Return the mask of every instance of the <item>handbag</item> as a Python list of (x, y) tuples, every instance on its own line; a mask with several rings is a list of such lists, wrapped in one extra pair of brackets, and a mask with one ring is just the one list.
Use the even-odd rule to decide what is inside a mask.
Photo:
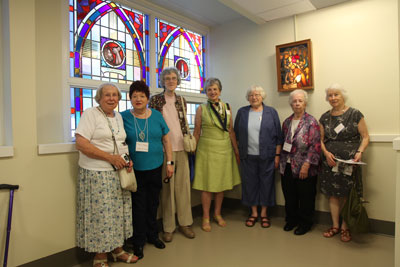
[(366, 209), (363, 204), (368, 202), (364, 200), (360, 197), (357, 188), (357, 183), (361, 183), (361, 173), (356, 173), (354, 178), (354, 182), (350, 193), (348, 199), (345, 204), (341, 212), (341, 215), (343, 219), (347, 224), (350, 230), (355, 233), (365, 233), (369, 232), (369, 221)]
[[(196, 150), (196, 145), (197, 145), (195, 137), (191, 134), (188, 123), (186, 115), (185, 107), (184, 107), (182, 103), (183, 111), (183, 113), (185, 121), (185, 124), (187, 129), (187, 133), (183, 135), (184, 149), (186, 152), (190, 153), (194, 153)], [(181, 102), (184, 103), (183, 101), (183, 97), (181, 95)]]
[[(137, 183), (134, 171), (128, 172), (126, 168), (123, 168), (118, 170), (118, 175), (120, 180), (121, 188), (125, 190), (130, 190), (128, 191), (136, 192), (137, 190)], [(114, 145), (114, 152), (115, 154), (115, 150), (119, 156), (119, 151), (118, 147), (116, 143), (115, 135), (110, 122), (104, 112), (99, 106), (98, 108), (103, 114), (106, 118), (108, 122), (108, 125), (110, 128)], [(129, 155), (125, 153), (120, 156), (127, 162), (131, 161)], [(115, 169), (114, 165), (113, 168)]]
[[(126, 168), (123, 168), (118, 170), (118, 175), (120, 180), (121, 188), (125, 190), (130, 190), (128, 191), (136, 192), (137, 190), (137, 183), (134, 171), (128, 172)], [(117, 151), (117, 154), (119, 154), (118, 146), (117, 146), (115, 138), (114, 133), (112, 133), (112, 137), (114, 144), (114, 152)], [(130, 161), (129, 155), (128, 154), (124, 154), (120, 156), (123, 157), (125, 161)]]

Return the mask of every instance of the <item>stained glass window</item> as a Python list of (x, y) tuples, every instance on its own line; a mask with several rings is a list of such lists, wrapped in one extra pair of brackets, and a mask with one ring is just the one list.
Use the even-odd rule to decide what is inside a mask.
[(196, 111), (200, 104), (196, 103), (189, 103), (188, 101), (187, 106), (187, 118), (189, 126), (189, 127), (192, 131), (194, 130), (195, 118)]
[(203, 88), (204, 78), (204, 39), (202, 35), (164, 21), (156, 18), (156, 36), (157, 74), (157, 82), (161, 88), (159, 81), (159, 75), (165, 67), (169, 67), (173, 66), (178, 69), (183, 80), (176, 90), (191, 92), (204, 92)]
[(129, 83), (135, 80), (144, 80), (149, 84), (149, 66), (148, 53), (149, 49), (148, 26), (148, 16), (140, 12), (109, 1), (95, 0), (69, 0), (70, 67), (70, 76), (96, 80), (100, 80), (119, 83)]
[[(78, 126), (82, 113), (88, 108), (98, 106), (98, 104), (95, 100), (96, 90), (92, 89), (84, 88), (70, 88), (70, 101), (71, 111), (70, 115), (71, 129), (71, 137), (74, 138), (75, 134), (76, 127)], [(116, 109), (114, 110), (121, 112), (127, 109), (131, 109), (132, 107), (131, 103), (129, 99), (128, 92), (121, 92), (122, 97)]]

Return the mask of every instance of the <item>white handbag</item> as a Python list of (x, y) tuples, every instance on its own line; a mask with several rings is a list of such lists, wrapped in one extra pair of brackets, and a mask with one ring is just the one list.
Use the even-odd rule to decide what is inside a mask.
[(186, 115), (185, 107), (183, 105), (184, 103), (183, 98), (181, 95), (181, 100), (182, 104), (183, 112), (184, 117), (187, 130), (187, 133), (183, 135), (184, 149), (185, 151), (189, 153), (193, 153), (196, 151), (196, 147), (197, 143), (195, 137), (191, 134), (188, 123)]

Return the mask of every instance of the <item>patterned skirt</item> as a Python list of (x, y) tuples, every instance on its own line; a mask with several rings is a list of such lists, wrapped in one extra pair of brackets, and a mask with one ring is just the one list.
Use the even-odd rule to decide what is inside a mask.
[(83, 248), (87, 251), (100, 253), (105, 252), (109, 252), (122, 245), (127, 238), (131, 237), (133, 232), (132, 225), (132, 212), (131, 193), (121, 189), (119, 178), (117, 172), (113, 171), (95, 171), (79, 168), (77, 187), (77, 221), (76, 240), (77, 246)]

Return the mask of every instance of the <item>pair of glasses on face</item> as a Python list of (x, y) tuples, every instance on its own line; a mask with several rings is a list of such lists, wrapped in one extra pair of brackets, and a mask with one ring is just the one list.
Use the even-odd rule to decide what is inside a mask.
[(177, 77), (168, 77), (164, 79), (166, 80), (165, 81), (169, 82), (170, 81), (177, 81)]

